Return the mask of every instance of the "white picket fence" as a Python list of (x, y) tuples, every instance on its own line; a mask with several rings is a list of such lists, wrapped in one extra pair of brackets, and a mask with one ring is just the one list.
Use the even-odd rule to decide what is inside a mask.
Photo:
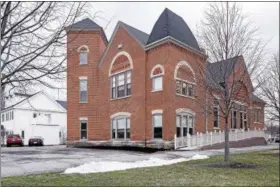
[[(208, 132), (204, 134), (202, 133), (197, 132), (197, 134), (195, 135), (189, 135), (185, 137), (177, 137), (175, 133), (174, 138), (174, 149), (182, 148), (183, 147), (187, 147), (191, 149), (193, 148), (197, 148), (201, 147), (215, 144), (219, 143), (223, 143), (225, 140), (225, 132), (223, 131), (216, 131), (212, 132)], [(265, 135), (264, 130), (258, 129), (250, 130), (249, 128), (246, 132), (244, 129), (237, 129), (233, 131), (231, 130), (229, 133), (229, 141), (236, 141), (253, 138), (254, 137), (262, 137), (267, 138), (266, 133)]]

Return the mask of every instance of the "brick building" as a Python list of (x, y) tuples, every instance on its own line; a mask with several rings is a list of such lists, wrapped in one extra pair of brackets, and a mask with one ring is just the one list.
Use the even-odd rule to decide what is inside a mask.
[[(205, 54), (199, 47), (196, 39), (190, 29), (182, 18), (168, 9), (165, 9), (156, 22), (150, 34), (145, 33), (120, 21), (118, 22), (109, 42), (102, 28), (91, 20), (85, 19), (66, 28), (67, 32), (67, 98), (68, 102), (67, 109), (67, 144), (84, 144), (116, 146), (133, 146), (163, 148), (172, 148), (174, 135), (185, 136), (201, 132), (224, 129), (224, 121), (220, 110), (221, 104), (215, 105), (221, 97), (222, 92), (214, 85), (219, 85), (221, 76), (226, 75), (227, 80), (237, 80), (235, 75), (242, 71), (247, 72), (243, 57), (239, 56), (226, 61), (209, 63)], [(232, 129), (241, 128), (264, 128), (264, 102), (252, 94), (253, 88), (248, 73), (243, 81), (239, 80), (240, 84), (238, 93), (234, 99), (234, 106), (229, 122)], [(218, 75), (213, 78), (208, 77), (211, 73)]]

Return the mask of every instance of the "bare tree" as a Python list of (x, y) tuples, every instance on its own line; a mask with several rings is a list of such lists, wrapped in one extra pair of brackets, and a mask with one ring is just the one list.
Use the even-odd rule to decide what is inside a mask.
[(2, 75), (1, 80), (1, 85), (10, 90), (24, 88), (40, 84), (53, 88), (55, 87), (54, 81), (64, 79), (66, 70), (65, 61), (66, 57), (64, 47), (66, 47), (66, 39), (65, 26), (71, 25), (79, 17), (83, 14), (85, 3), (53, 2), (1, 2), (1, 71)]
[(259, 91), (260, 94), (263, 100), (266, 101), (266, 113), (267, 119), (271, 121), (271, 122), (275, 122), (279, 123), (280, 121), (280, 103), (279, 105), (280, 99), (279, 101), (280, 95), (280, 85), (279, 78), (280, 80), (279, 52), (273, 54), (271, 59), (266, 68), (263, 74), (259, 77), (258, 81), (261, 85)]
[[(258, 29), (253, 26), (252, 22), (245, 17), (240, 6), (235, 3), (222, 2), (210, 4), (204, 13), (204, 17), (199, 26), (198, 37), (200, 45), (205, 49), (206, 53), (209, 57), (209, 62), (207, 62), (207, 68), (203, 67), (200, 69), (205, 72), (205, 77), (201, 82), (206, 82), (205, 88), (208, 95), (213, 98), (217, 95), (219, 95), (219, 116), (224, 119), (225, 125), (225, 152), (224, 159), (227, 163), (229, 160), (229, 118), (233, 107), (235, 107), (234, 100), (240, 100), (245, 102), (249, 97), (251, 93), (246, 92), (246, 97), (239, 97), (243, 89), (243, 83), (251, 83), (251, 80), (261, 72), (261, 68), (264, 61), (265, 52), (264, 49), (265, 45), (258, 36)], [(208, 115), (210, 111), (213, 111), (213, 102), (209, 99), (206, 106), (206, 115)]]

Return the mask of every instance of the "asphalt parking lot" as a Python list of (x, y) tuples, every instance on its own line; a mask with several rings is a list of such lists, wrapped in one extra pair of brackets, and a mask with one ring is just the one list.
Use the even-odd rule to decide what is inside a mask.
[(72, 148), (64, 146), (45, 146), (41, 147), (1, 147), (1, 176), (3, 177), (20, 175), (41, 173), (48, 172), (63, 172), (66, 168), (73, 167), (92, 161), (124, 161), (129, 162), (149, 159), (150, 157), (154, 157), (166, 159), (171, 159), (177, 156), (173, 155), (164, 154), (164, 152), (146, 153), (133, 151), (94, 149), (76, 148)]

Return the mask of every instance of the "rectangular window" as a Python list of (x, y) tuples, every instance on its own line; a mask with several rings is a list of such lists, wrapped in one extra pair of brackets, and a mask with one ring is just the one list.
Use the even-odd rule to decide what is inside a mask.
[(87, 80), (85, 79), (81, 80), (80, 81), (80, 102), (87, 102)]
[(15, 119), (14, 118), (14, 112), (12, 110), (11, 115), (11, 120)]
[(255, 122), (260, 122), (260, 111), (261, 110), (257, 109), (255, 111)]
[(59, 133), (59, 138), (61, 138), (61, 130)]
[(111, 77), (111, 97), (112, 99), (119, 98), (131, 95), (131, 71), (129, 71), (115, 75)]
[(87, 120), (80, 120), (80, 131), (81, 129), (80, 134), (81, 132), (80, 136), (81, 134), (81, 139), (87, 139)]
[(118, 117), (114, 119), (112, 119), (112, 139), (129, 139), (130, 137), (130, 119), (126, 117)]
[(152, 120), (154, 132), (154, 138), (162, 138), (162, 114), (154, 114)]
[(7, 112), (6, 115), (6, 121), (10, 120), (9, 119), (9, 112)]
[(177, 137), (181, 137), (181, 116), (177, 115), (176, 118), (176, 133)]
[(177, 80), (176, 83), (176, 93), (179, 94), (187, 96), (194, 96), (194, 85), (187, 82), (181, 81), (182, 80)]
[(87, 64), (87, 52), (80, 52), (80, 65), (84, 65)]
[(219, 127), (218, 114), (219, 116), (218, 112), (219, 108), (218, 110), (218, 106), (214, 106), (213, 111), (213, 113), (214, 117), (213, 115), (214, 119), (214, 127), (217, 128)]
[(23, 135), (25, 135), (23, 129), (21, 132), (21, 137), (23, 140), (25, 136)]
[(5, 114), (2, 114), (2, 122), (6, 121), (5, 120)]
[(237, 111), (233, 111), (233, 127), (232, 128), (236, 129), (237, 127)]
[(154, 77), (152, 78), (153, 84), (152, 82), (153, 86), (153, 91), (156, 91), (164, 89), (162, 87), (162, 83), (163, 77), (161, 76), (156, 76), (158, 77)]
[(239, 114), (240, 118), (240, 128), (243, 128), (243, 123), (244, 119), (243, 116), (243, 112), (240, 112), (240, 116)]

